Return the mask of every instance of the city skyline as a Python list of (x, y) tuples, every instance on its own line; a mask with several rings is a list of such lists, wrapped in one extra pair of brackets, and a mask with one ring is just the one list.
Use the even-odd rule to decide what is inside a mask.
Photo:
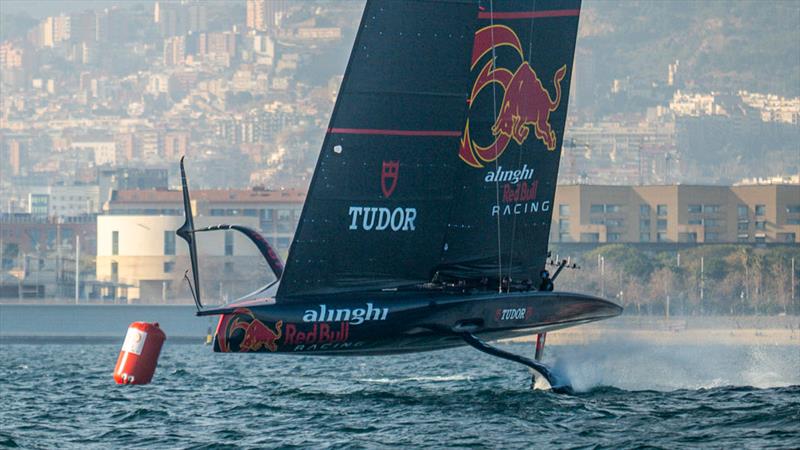
[[(71, 239), (80, 234), (82, 250), (95, 255), (98, 242), (110, 239), (97, 222), (151, 221), (150, 216), (181, 214), (175, 206), (116, 209), (120, 193), (166, 191), (174, 196), (178, 183), (177, 160), (185, 155), (192, 174), (192, 188), (240, 193), (300, 193), (292, 208), (256, 208), (257, 228), (286, 253), (329, 120), (364, 2), (300, 2), (245, 0), (234, 2), (186, 2), (33, 2), (30, 6), (0, 10), (3, 20), (19, 19), (0, 39), (0, 209), (6, 229), (5, 247), (18, 240), (16, 252), (4, 247), (5, 267), (26, 273), (30, 267), (24, 253), (41, 253), (47, 261), (57, 251), (73, 251)], [(760, 91), (764, 83), (698, 76), (699, 58), (676, 47), (663, 53), (658, 67), (631, 66), (639, 71), (620, 71), (621, 62), (607, 63), (614, 41), (640, 33), (613, 14), (601, 15), (610, 5), (587, 0), (580, 24), (569, 110), (558, 179), (564, 196), (581, 186), (615, 185), (624, 191), (643, 186), (682, 186), (766, 184), (800, 185), (800, 97), (780, 94), (800, 91), (769, 81), (775, 90)], [(619, 217), (570, 220), (556, 215), (553, 242), (646, 242), (631, 218), (622, 232)], [(683, 229), (662, 238), (667, 245), (688, 242), (738, 242), (735, 220), (719, 229), (720, 217), (698, 224), (673, 219), (669, 226)], [(711, 7), (684, 4), (703, 24), (709, 21), (736, 36), (737, 16), (748, 12), (747, 3), (737, 3), (728, 16)], [(777, 244), (796, 240), (796, 225), (775, 220), (762, 225), (778, 231), (761, 240), (758, 227), (743, 241)], [(679, 9), (643, 2), (671, 13), (663, 22), (697, 31)], [(108, 290), (110, 263), (106, 260), (86, 272)], [(652, 243), (662, 241), (654, 220), (646, 238)], [(163, 279), (168, 279), (166, 262), (158, 264)], [(26, 226), (35, 234), (22, 239)], [(698, 41), (695, 53), (707, 54)], [(66, 267), (55, 264), (52, 268), (57, 274)], [(742, 59), (742, 72), (752, 65)], [(725, 55), (724, 46), (713, 50)], [(601, 204), (617, 205), (606, 198)]]

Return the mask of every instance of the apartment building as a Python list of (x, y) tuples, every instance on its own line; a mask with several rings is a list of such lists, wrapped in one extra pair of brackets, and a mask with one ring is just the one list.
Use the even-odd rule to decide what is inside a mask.
[(800, 185), (691, 186), (687, 185), (639, 186), (561, 185), (557, 188), (551, 233), (551, 242), (568, 243), (746, 243), (781, 244), (800, 243)]

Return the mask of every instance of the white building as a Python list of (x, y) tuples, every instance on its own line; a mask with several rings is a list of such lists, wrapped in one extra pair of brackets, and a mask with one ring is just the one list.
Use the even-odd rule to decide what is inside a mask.
[(70, 217), (98, 213), (100, 208), (99, 193), (99, 185), (70, 185), (68, 186), (38, 186), (26, 187), (22, 193), (25, 211), (29, 213), (45, 216), (53, 216)]
[(112, 140), (94, 140), (92, 141), (75, 141), (70, 145), (70, 149), (81, 152), (91, 152), (91, 157), (96, 165), (111, 164), (116, 164), (116, 143)]
[[(173, 303), (175, 296), (187, 301), (190, 297), (189, 291), (181, 285), (184, 272), (191, 267), (187, 245), (174, 233), (184, 222), (183, 216), (173, 215), (100, 215), (97, 224), (97, 244), (96, 275), (98, 281), (116, 284), (115, 292), (108, 292), (105, 296), (133, 303)], [(233, 273), (238, 265), (254, 266), (253, 261), (261, 257), (256, 247), (242, 233), (227, 230), (200, 234), (198, 241), (198, 250), (203, 281), (217, 281), (221, 273)], [(258, 219), (254, 217), (197, 217), (194, 222), (198, 228), (220, 223), (234, 223), (254, 228), (258, 228)], [(210, 303), (220, 303), (219, 299)]]

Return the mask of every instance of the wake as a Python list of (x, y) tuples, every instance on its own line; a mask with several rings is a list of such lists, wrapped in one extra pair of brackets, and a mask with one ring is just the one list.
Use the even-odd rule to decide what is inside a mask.
[(646, 390), (669, 391), (683, 389), (697, 389), (727, 386), (749, 386), (759, 388), (783, 387), (800, 384), (800, 345), (723, 345), (719, 344), (663, 345), (614, 339), (580, 346), (565, 345), (548, 347), (549, 357), (544, 359), (552, 365), (555, 372), (569, 380), (575, 391), (584, 392), (594, 388), (607, 386), (627, 390)]

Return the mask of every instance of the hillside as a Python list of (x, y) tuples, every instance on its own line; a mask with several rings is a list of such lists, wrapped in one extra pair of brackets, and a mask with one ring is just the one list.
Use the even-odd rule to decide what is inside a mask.
[(590, 54), (599, 67), (592, 71), (600, 92), (607, 91), (612, 80), (630, 78), (632, 82), (665, 84), (667, 76), (667, 65), (677, 60), (681, 61), (676, 84), (692, 89), (731, 92), (744, 90), (800, 97), (800, 1), (709, 1), (703, 2), (680, 0), (661, 1), (627, 0), (584, 0), (578, 49)]

